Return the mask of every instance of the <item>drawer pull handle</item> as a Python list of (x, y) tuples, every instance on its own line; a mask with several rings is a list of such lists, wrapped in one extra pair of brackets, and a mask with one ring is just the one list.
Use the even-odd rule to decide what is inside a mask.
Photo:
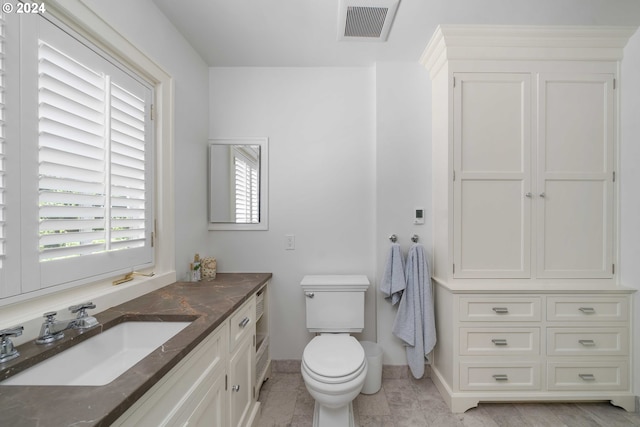
[(240, 385), (233, 385), (232, 387), (232, 391), (237, 392), (239, 392), (240, 388)]
[(505, 339), (491, 339), (492, 343), (496, 346), (507, 346), (507, 340)]
[(593, 314), (595, 313), (595, 309), (592, 307), (580, 307), (579, 310), (580, 311), (585, 314)]
[(495, 381), (508, 381), (508, 375), (504, 374), (494, 374), (493, 377)]
[(584, 381), (595, 381), (595, 376), (592, 374), (578, 374), (579, 377)]
[(582, 339), (578, 341), (581, 345), (588, 347), (596, 346), (594, 340), (588, 339)]
[(493, 307), (492, 309), (495, 313), (500, 314), (506, 314), (509, 312), (507, 307)]
[(250, 322), (250, 318), (248, 317), (244, 317), (240, 323), (239, 322), (239, 327), (242, 328), (246, 327), (249, 322)]
[(314, 292), (305, 292), (305, 296), (309, 298), (314, 298), (315, 295)]

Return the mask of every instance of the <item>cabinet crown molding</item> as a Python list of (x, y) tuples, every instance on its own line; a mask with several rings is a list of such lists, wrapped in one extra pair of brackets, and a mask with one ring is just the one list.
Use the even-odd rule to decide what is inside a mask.
[(638, 27), (624, 26), (506, 26), (484, 25), (439, 25), (419, 60), (429, 71), (432, 79), (447, 61), (460, 60), (592, 60), (619, 61), (623, 56), (623, 50), (629, 39), (636, 31)]

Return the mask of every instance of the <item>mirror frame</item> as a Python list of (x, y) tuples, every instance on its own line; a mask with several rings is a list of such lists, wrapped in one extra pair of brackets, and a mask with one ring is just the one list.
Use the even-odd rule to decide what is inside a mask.
[[(268, 137), (248, 137), (246, 138), (231, 138), (209, 139), (207, 147), (208, 151), (207, 155), (208, 163), (207, 182), (208, 198), (207, 207), (208, 211), (207, 216), (209, 230), (233, 230), (237, 231), (260, 230), (268, 230)], [(260, 156), (259, 189), (260, 193), (259, 206), (259, 211), (260, 223), (236, 223), (210, 222), (210, 212), (213, 194), (213, 188), (211, 168), (210, 145), (260, 145)]]

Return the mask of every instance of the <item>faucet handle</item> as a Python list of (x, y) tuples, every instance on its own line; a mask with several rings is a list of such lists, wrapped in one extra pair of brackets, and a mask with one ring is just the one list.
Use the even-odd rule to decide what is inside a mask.
[(92, 302), (86, 302), (77, 305), (71, 306), (70, 305), (69, 310), (73, 313), (78, 313), (77, 317), (78, 319), (83, 318), (88, 316), (87, 312), (85, 311), (88, 309), (92, 309), (96, 308), (96, 305)]
[(13, 343), (9, 337), (18, 336), (22, 335), (23, 331), (23, 326), (16, 327), (0, 330), (0, 363), (2, 363), (16, 358), (19, 356), (19, 352), (15, 349)]
[(16, 337), (22, 335), (24, 328), (23, 326), (19, 326), (17, 327), (9, 328), (1, 330), (0, 331), (0, 338), (3, 342), (5, 339), (5, 337), (12, 337), (10, 336)]
[(47, 312), (43, 314), (43, 316), (46, 320), (46, 323), (50, 324), (54, 322), (55, 321), (55, 317), (57, 314), (57, 312), (53, 311), (49, 312)]

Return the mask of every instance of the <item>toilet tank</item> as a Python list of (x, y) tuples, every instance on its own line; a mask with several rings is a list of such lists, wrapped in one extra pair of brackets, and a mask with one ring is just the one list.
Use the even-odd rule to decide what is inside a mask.
[(369, 284), (367, 277), (363, 275), (307, 275), (302, 279), (301, 284), (305, 294), (306, 308), (306, 324), (309, 332), (342, 332), (349, 333), (362, 331), (364, 327), (364, 297)]

